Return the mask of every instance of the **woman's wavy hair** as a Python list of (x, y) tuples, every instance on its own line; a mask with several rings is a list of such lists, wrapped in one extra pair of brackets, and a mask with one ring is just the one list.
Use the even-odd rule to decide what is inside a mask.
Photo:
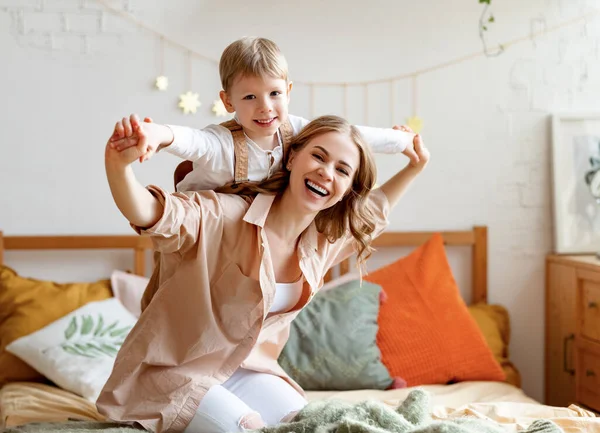
[(357, 266), (363, 264), (372, 253), (371, 236), (375, 228), (375, 221), (373, 213), (367, 202), (368, 195), (375, 185), (376, 177), (376, 167), (370, 147), (364, 140), (355, 126), (351, 125), (343, 118), (332, 115), (327, 115), (316, 118), (306, 125), (298, 135), (292, 138), (283, 162), (283, 170), (275, 174), (270, 178), (259, 183), (246, 182), (239, 184), (236, 193), (242, 195), (249, 195), (258, 193), (275, 194), (281, 193), (288, 187), (290, 174), (286, 167), (290, 156), (302, 150), (311, 140), (326, 133), (335, 132), (348, 136), (356, 145), (359, 151), (359, 164), (354, 176), (351, 188), (341, 201), (330, 207), (319, 212), (315, 219), (317, 230), (325, 236), (329, 242), (334, 242), (344, 236), (348, 230), (355, 240), (357, 248)]

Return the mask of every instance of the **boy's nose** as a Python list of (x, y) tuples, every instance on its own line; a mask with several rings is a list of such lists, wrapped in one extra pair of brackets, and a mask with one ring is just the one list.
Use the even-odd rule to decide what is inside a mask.
[(265, 100), (261, 105), (261, 108), (262, 112), (268, 112), (272, 111), (272, 104), (269, 100)]

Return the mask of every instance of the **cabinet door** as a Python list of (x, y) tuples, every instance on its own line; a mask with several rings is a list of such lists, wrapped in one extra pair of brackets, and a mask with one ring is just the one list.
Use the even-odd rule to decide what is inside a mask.
[(545, 404), (555, 406), (566, 406), (576, 402), (575, 389), (575, 350), (577, 279), (575, 268), (567, 265), (547, 262), (546, 289), (546, 339)]

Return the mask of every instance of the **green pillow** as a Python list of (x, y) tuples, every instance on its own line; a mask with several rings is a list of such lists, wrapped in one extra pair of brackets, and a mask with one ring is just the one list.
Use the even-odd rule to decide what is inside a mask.
[(342, 390), (365, 389), (386, 389), (392, 384), (393, 380), (383, 363), (376, 339), (378, 328), (377, 320), (379, 309), (381, 287), (363, 280), (362, 287), (357, 279), (317, 294), (291, 324), (290, 336), (279, 358), (279, 362), (283, 369), (305, 390)]

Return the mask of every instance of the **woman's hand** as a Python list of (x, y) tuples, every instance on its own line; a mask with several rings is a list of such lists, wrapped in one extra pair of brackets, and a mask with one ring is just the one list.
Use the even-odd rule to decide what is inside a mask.
[(125, 117), (116, 123), (113, 133), (109, 141), (110, 145), (114, 148), (122, 151), (133, 146), (138, 146), (143, 135), (143, 149), (145, 152), (139, 159), (140, 163), (149, 159), (160, 149), (171, 144), (174, 138), (171, 129), (163, 125), (154, 123), (152, 119), (147, 116), (142, 123), (137, 114), (132, 114), (128, 117)]
[[(105, 158), (106, 162), (126, 166), (137, 160), (142, 161), (148, 159), (155, 152), (149, 149), (148, 142), (148, 136), (146, 130), (137, 122), (127, 122), (128, 127), (126, 134), (130, 134), (121, 138), (116, 142), (114, 138), (117, 133), (117, 128), (107, 143), (105, 151)], [(117, 122), (118, 126), (122, 122)]]
[(408, 165), (409, 166), (419, 171), (420, 172), (425, 168), (428, 163), (430, 158), (430, 154), (429, 150), (425, 147), (421, 137), (418, 133), (413, 140), (413, 150), (416, 155), (415, 159), (411, 158), (411, 159)]

